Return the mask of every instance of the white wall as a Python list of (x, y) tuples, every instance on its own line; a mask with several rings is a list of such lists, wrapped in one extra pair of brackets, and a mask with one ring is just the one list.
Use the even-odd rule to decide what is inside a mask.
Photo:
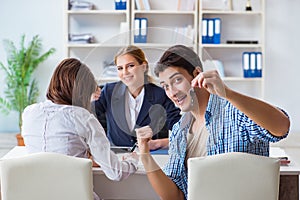
[[(299, 82), (300, 70), (300, 65), (297, 61), (298, 46), (300, 48), (300, 27), (295, 24), (299, 24), (300, 14), (298, 10), (300, 7), (300, 1), (296, 0), (282, 1), (276, 1), (266, 0), (266, 66), (265, 99), (269, 102), (285, 109), (289, 113), (292, 123), (291, 132), (300, 134), (300, 108), (298, 101), (300, 98), (300, 86)], [(39, 82), (41, 93), (40, 101), (44, 99), (46, 89), (51, 75), (56, 65), (63, 57), (63, 26), (64, 22), (63, 7), (64, 0), (53, 0), (49, 1), (41, 0), (29, 0), (25, 1), (15, 0), (2, 0), (0, 8), (0, 61), (5, 62), (6, 56), (2, 44), (3, 39), (8, 38), (18, 42), (20, 37), (24, 32), (29, 38), (38, 33), (42, 38), (45, 50), (53, 47), (57, 49), (56, 53), (49, 58), (36, 72), (36, 77)], [(5, 116), (0, 112), (0, 132), (18, 132), (17, 115), (13, 114)], [(0, 70), (0, 84), (4, 86), (3, 72)], [(3, 95), (3, 87), (0, 87), (0, 94)]]
[(300, 15), (299, 11), (300, 5), (300, 0), (276, 1), (266, 0), (266, 56), (265, 54), (266, 62), (266, 75), (267, 73), (265, 84), (265, 99), (269, 102), (284, 108), (289, 113), (291, 120), (291, 133), (296, 133), (300, 135), (300, 106), (299, 102), (300, 96), (300, 83), (299, 79), (300, 71), (299, 53), (300, 41), (300, 30), (299, 23)]
[[(35, 76), (39, 83), (40, 93), (40, 100), (45, 99), (45, 92), (51, 76), (56, 65), (63, 57), (63, 21), (64, 17), (63, 12), (64, 0), (53, 0), (49, 1), (43, 0), (28, 0), (24, 1), (16, 0), (1, 0), (0, 13), (0, 61), (6, 65), (6, 54), (3, 47), (2, 39), (8, 39), (15, 41), (15, 45), (19, 45), (20, 38), (22, 34), (26, 34), (28, 41), (35, 35), (40, 35), (43, 45), (45, 51), (52, 47), (56, 48), (56, 52), (45, 61), (36, 71)], [(15, 112), (7, 116), (0, 113), (0, 132), (18, 132), (18, 116)], [(3, 96), (4, 74), (2, 70), (0, 70), (0, 85), (2, 85), (0, 89), (0, 95)]]

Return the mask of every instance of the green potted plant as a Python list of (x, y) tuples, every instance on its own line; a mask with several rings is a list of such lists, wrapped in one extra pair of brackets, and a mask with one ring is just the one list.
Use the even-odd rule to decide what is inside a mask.
[[(22, 119), (22, 113), (26, 106), (37, 102), (37, 100), (39, 93), (38, 84), (36, 80), (32, 77), (33, 73), (37, 68), (39, 64), (46, 60), (49, 56), (55, 52), (55, 48), (51, 48), (43, 54), (41, 53), (42, 47), (42, 43), (40, 37), (37, 35), (34, 36), (27, 46), (25, 46), (25, 35), (21, 35), (20, 48), (17, 48), (12, 41), (7, 39), (3, 41), (4, 47), (6, 51), (7, 55), (7, 66), (0, 61), (0, 67), (5, 73), (6, 77), (6, 81), (4, 89), (4, 97), (0, 97), (0, 108), (3, 114), (7, 114), (13, 111), (18, 112), (19, 124), (19, 128), (21, 133)], [(17, 138), (21, 136), (20, 134), (17, 134)], [(22, 142), (18, 141), (18, 143), (20, 146)]]

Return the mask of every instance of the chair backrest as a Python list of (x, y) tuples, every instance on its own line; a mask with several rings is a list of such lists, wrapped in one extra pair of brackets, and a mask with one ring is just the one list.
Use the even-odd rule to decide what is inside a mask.
[(207, 200), (266, 200), (277, 200), (279, 191), (280, 165), (278, 159), (267, 157), (244, 153), (232, 152), (234, 153), (229, 153), (197, 158), (192, 158), (188, 159), (188, 200), (204, 199)]
[(90, 159), (78, 158), (56, 153), (49, 153), (44, 152), (40, 153), (32, 154), (21, 157), (2, 160), (0, 162), (1, 194), (3, 200), (93, 200), (93, 194), (92, 162)]

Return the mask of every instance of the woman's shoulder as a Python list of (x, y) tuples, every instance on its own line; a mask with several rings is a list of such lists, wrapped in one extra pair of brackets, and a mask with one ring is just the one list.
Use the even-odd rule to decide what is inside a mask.
[(145, 84), (145, 88), (149, 88), (148, 89), (158, 93), (162, 93), (165, 94), (165, 92), (163, 88), (153, 83), (147, 83), (149, 84)]
[(23, 113), (28, 113), (26, 112), (30, 113), (41, 110), (47, 105), (53, 104), (50, 100), (46, 100), (46, 101), (36, 103), (29, 105), (24, 109)]
[(104, 84), (102, 90), (103, 91), (106, 93), (110, 93), (115, 89), (121, 87), (123, 85), (125, 85), (120, 81), (116, 81), (118, 82), (114, 82), (106, 83)]

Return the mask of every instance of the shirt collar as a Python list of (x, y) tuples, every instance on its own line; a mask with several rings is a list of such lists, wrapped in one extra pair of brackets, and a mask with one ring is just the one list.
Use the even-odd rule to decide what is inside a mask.
[[(216, 95), (212, 94), (211, 94), (209, 98), (208, 104), (206, 109), (205, 116), (206, 125), (209, 125), (211, 121), (211, 117), (218, 114), (218, 113), (222, 108), (222, 103), (224, 103), (222, 98)], [(181, 119), (181, 121), (180, 128), (182, 129), (188, 127), (189, 127), (190, 124), (193, 118), (193, 114), (192, 116), (191, 112), (187, 112), (185, 113), (184, 113)]]

